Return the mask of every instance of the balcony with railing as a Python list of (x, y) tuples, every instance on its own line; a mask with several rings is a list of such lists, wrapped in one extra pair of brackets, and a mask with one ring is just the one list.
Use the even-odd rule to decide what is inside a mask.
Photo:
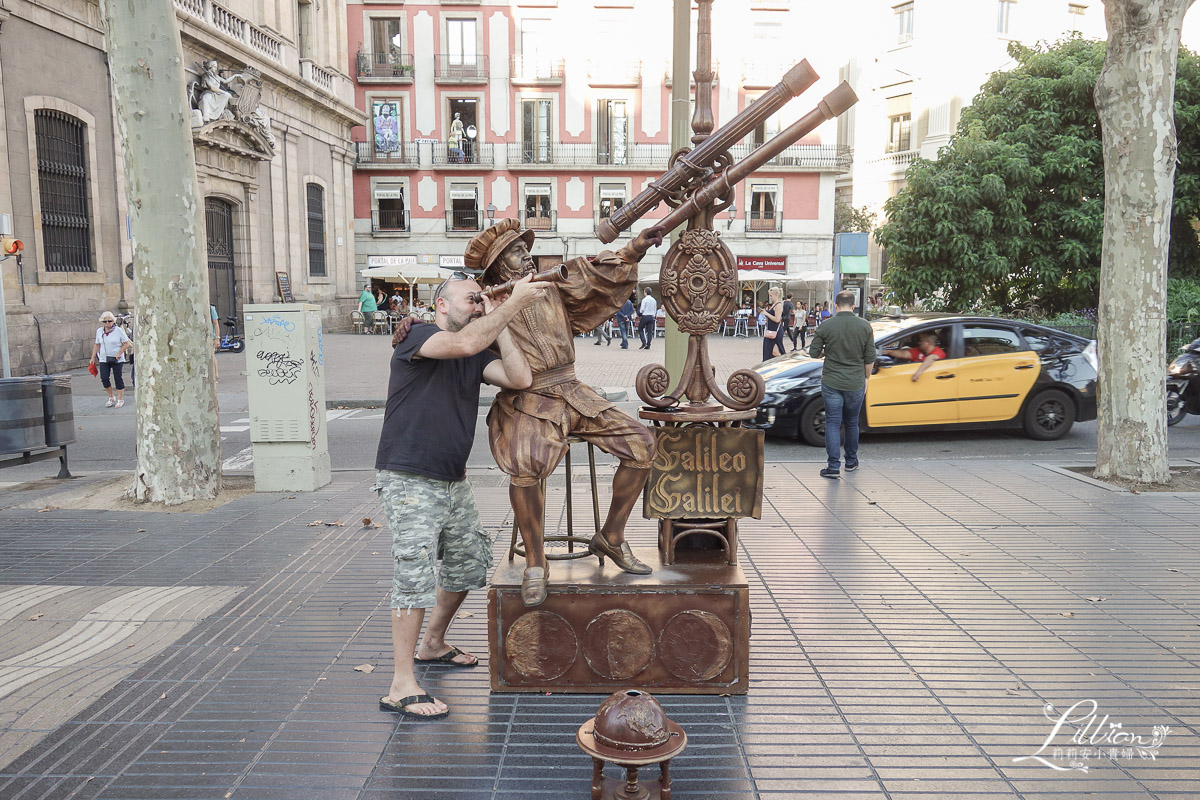
[(746, 231), (749, 233), (777, 233), (781, 232), (782, 215), (774, 212), (756, 212), (752, 211), (746, 218)]
[(546, 170), (558, 167), (612, 167), (616, 169), (643, 169), (662, 172), (666, 169), (671, 150), (670, 144), (640, 143), (627, 143), (617, 146), (588, 143), (570, 143), (542, 141), (510, 143), (506, 145), (508, 169), (516, 171), (524, 170), (531, 171)]
[(372, 233), (378, 234), (399, 233), (406, 233), (410, 232), (409, 223), (409, 212), (405, 210), (389, 210), (379, 209), (372, 212)]
[(362, 167), (405, 168), (413, 168), (418, 164), (419, 156), (419, 145), (406, 141), (394, 142), (381, 148), (372, 142), (355, 142), (356, 158), (356, 165)]
[(510, 83), (517, 85), (561, 85), (564, 78), (564, 59), (553, 59), (535, 55), (512, 55), (511, 61)]
[(557, 230), (557, 213), (553, 211), (539, 214), (530, 214), (526, 212), (522, 212), (521, 217), (521, 221), (525, 228), (536, 231), (547, 231), (552, 232)]
[(479, 210), (452, 210), (445, 211), (445, 229), (447, 233), (473, 233), (483, 230), (484, 224), (484, 212)]
[(279, 38), (263, 29), (256, 26), (213, 0), (175, 0), (175, 6), (187, 16), (209, 27), (225, 36), (243, 44), (266, 59), (279, 64), (283, 64), (283, 43)]
[(640, 61), (630, 62), (617, 58), (615, 59), (600, 59), (588, 61), (588, 81), (591, 86), (638, 86), (641, 80), (642, 66)]
[[(851, 165), (852, 153), (849, 147), (832, 145), (800, 145), (789, 146), (760, 168), (769, 171), (828, 172), (842, 173), (848, 171)], [(747, 142), (730, 147), (730, 155), (735, 162), (743, 159), (763, 145)]]
[(915, 150), (905, 150), (889, 153), (883, 156), (872, 160), (871, 163), (889, 166), (896, 170), (903, 172), (919, 155), (919, 151)]
[(490, 168), (494, 162), (492, 144), (466, 139), (463, 148), (454, 148), (443, 142), (432, 143), (432, 162), (435, 167), (442, 168), (476, 168), (485, 167)]
[(472, 56), (437, 54), (435, 58), (435, 82), (440, 83), (469, 84), (487, 83), (488, 78), (488, 55), (476, 55)]
[(334, 87), (335, 73), (321, 66), (311, 59), (300, 59), (300, 66), (301, 80), (330, 95), (334, 94)]
[(413, 55), (391, 51), (387, 52), (368, 52), (359, 50), (356, 55), (357, 75), (361, 83), (384, 83), (407, 84), (412, 83), (414, 76), (414, 64)]

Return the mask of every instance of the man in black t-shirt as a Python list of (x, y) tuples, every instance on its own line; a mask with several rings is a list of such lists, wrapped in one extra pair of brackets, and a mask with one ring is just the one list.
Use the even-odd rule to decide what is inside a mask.
[[(446, 631), (469, 590), (485, 586), (491, 561), (491, 544), (481, 525), (465, 471), (474, 436), (481, 381), (516, 391), (529, 387), (532, 378), (528, 362), (505, 328), (517, 313), (543, 297), (549, 284), (521, 280), (505, 302), (473, 301), (480, 285), (461, 275), (442, 284), (434, 295), (435, 324), (415, 324), (396, 345), (392, 357), (388, 396), (376, 464), (382, 506), (393, 536), (392, 632), (395, 668), (388, 695), (379, 701), (382, 708), (413, 717), (440, 717), (449, 713), (445, 703), (423, 692), (416, 682), (413, 666), (415, 662), (452, 667), (473, 667), (478, 659), (445, 642)], [(426, 608), (433, 608), (426, 634), (417, 649), (417, 642)], [(500, 356), (485, 349), (495, 341)]]

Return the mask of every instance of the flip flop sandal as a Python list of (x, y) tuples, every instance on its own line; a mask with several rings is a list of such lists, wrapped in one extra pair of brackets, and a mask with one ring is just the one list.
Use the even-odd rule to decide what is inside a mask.
[(462, 668), (474, 667), (479, 663), (477, 659), (469, 663), (454, 661), (454, 657), (462, 655), (470, 655), (451, 645), (451, 650), (444, 654), (438, 657), (427, 659), (423, 659), (414, 657), (414, 662), (424, 664), (443, 665)]
[(407, 706), (435, 702), (435, 698), (427, 694), (423, 694), (406, 697), (394, 702), (387, 697), (380, 698), (380, 706), (382, 710), (400, 713), (405, 716), (420, 719), (430, 719), (444, 717), (449, 714), (449, 708), (439, 713), (423, 714), (407, 710)]

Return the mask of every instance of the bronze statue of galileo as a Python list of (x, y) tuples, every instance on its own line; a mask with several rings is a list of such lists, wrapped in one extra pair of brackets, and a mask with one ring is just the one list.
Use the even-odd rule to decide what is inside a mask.
[[(617, 252), (603, 251), (594, 259), (579, 257), (566, 262), (567, 278), (554, 284), (545, 297), (518, 314), (507, 328), (529, 361), (534, 381), (527, 390), (501, 390), (488, 416), (490, 446), (496, 462), (510, 478), (510, 498), (527, 557), (520, 595), (525, 606), (539, 606), (547, 597), (548, 565), (544, 548), (544, 493), (540, 482), (552, 473), (568, 449), (568, 436), (575, 435), (620, 459), (614, 478), (611, 505), (602, 528), (590, 541), (591, 552), (607, 557), (628, 573), (647, 574), (652, 570), (634, 556), (624, 538), (625, 525), (648, 476), (655, 453), (655, 437), (649, 429), (621, 411), (575, 377), (574, 335), (595, 329), (616, 312), (636, 287), (638, 263), (650, 247), (662, 243), (662, 230), (650, 227)], [(519, 220), (503, 219), (474, 237), (465, 249), (464, 266), (482, 272), (478, 282), (486, 288), (536, 272), (531, 250), (535, 233), (522, 229)]]

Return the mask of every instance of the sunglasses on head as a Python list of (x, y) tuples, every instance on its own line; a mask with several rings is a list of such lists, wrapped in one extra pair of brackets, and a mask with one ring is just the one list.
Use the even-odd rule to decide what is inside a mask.
[(473, 279), (473, 276), (465, 272), (459, 271), (455, 271), (437, 287), (433, 296), (433, 302), (436, 302), (442, 295), (447, 285), (452, 282), (457, 281)]

